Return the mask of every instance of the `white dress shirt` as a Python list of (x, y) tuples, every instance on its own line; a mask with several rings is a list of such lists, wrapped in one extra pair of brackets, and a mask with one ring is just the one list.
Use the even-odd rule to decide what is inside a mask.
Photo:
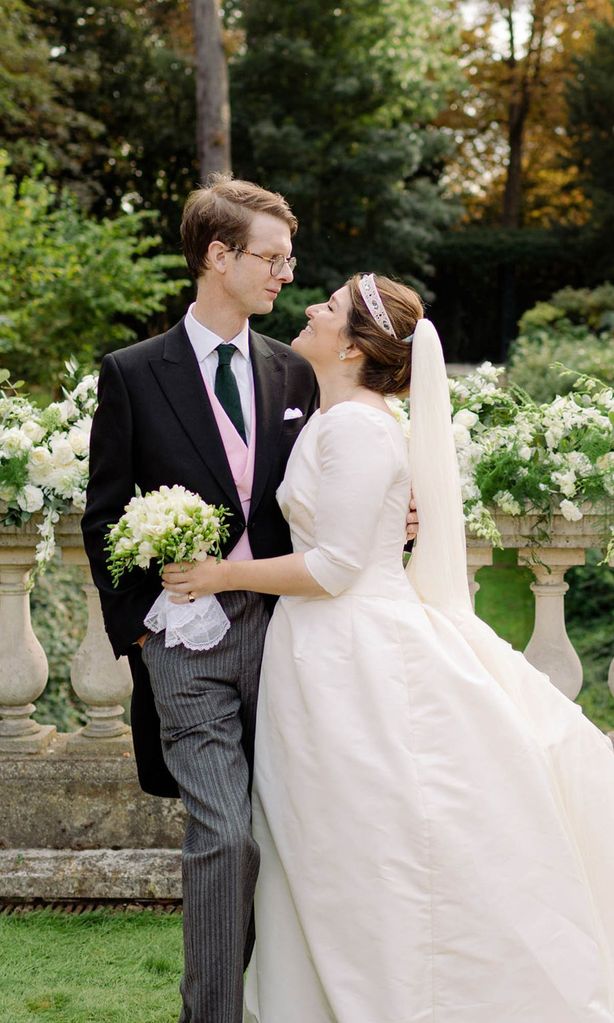
[(218, 363), (217, 347), (221, 344), (228, 343), (235, 345), (237, 350), (232, 356), (231, 365), (238, 387), (246, 434), (246, 440), (248, 444), (250, 440), (252, 412), (253, 377), (249, 349), (249, 321), (247, 320), (239, 333), (227, 342), (198, 321), (193, 314), (194, 302), (189, 308), (185, 317), (185, 326), (188, 337), (197, 357), (202, 375), (213, 391), (215, 390), (215, 379)]

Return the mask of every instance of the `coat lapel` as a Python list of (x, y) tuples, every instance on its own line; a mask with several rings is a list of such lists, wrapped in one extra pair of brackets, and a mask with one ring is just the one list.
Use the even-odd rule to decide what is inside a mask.
[(197, 452), (228, 498), (233, 511), (243, 517), (241, 504), (216, 421), (202, 378), (199, 364), (189, 340), (182, 320), (165, 334), (162, 358), (151, 358), (150, 365), (171, 407)]
[(254, 382), (256, 413), (256, 441), (253, 485), (250, 514), (254, 512), (264, 493), (273, 460), (271, 455), (276, 449), (282, 425), (286, 394), (287, 363), (285, 353), (275, 354), (261, 335), (250, 330), (250, 352)]

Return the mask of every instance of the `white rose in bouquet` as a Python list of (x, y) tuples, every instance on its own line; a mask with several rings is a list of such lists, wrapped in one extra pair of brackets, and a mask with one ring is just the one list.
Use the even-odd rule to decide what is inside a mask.
[(70, 466), (75, 460), (75, 453), (67, 437), (60, 434), (55, 434), (50, 439), (49, 443), (51, 455), (51, 460), (53, 468), (64, 468)]
[(10, 456), (21, 454), (27, 452), (32, 446), (32, 441), (23, 430), (22, 428), (10, 428), (0, 432), (0, 445), (5, 455)]
[(478, 415), (474, 412), (468, 409), (462, 409), (453, 416), (453, 422), (469, 430), (478, 422)]
[(31, 440), (33, 444), (38, 444), (43, 438), (45, 434), (45, 430), (40, 424), (33, 420), (28, 420), (22, 424), (21, 429), (24, 434)]
[(26, 484), (22, 491), (18, 494), (16, 499), (19, 506), (22, 510), (31, 513), (37, 512), (43, 507), (44, 499), (44, 493), (40, 488), (31, 484)]
[(90, 441), (89, 434), (75, 424), (70, 430), (67, 436), (67, 440), (73, 452), (77, 456), (84, 456), (88, 454)]
[(46, 484), (53, 467), (51, 455), (47, 447), (34, 447), (29, 451), (28, 460), (29, 475), (30, 479), (33, 484), (42, 486)]

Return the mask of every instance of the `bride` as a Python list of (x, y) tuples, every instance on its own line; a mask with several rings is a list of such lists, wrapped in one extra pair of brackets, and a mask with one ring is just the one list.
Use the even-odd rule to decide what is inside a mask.
[[(261, 562), (206, 562), (181, 573), (176, 565), (165, 572), (165, 585), (175, 598), (239, 589), (284, 595), (277, 604), (267, 635), (259, 696), (252, 826), (263, 856), (255, 904), (257, 941), (246, 985), (245, 1021), (262, 1023), (614, 1023), (614, 760), (610, 743), (551, 682), (472, 614), (467, 584), (463, 519), (444, 362), (437, 334), (413, 291), (384, 277), (355, 276), (326, 303), (307, 309), (308, 324), (292, 343), (318, 374), (322, 406), (305, 427), (291, 455), (277, 498), (292, 530), (294, 554)], [(416, 499), (421, 531), (406, 575), (401, 563), (410, 484)], [(383, 396), (404, 393), (410, 385), (410, 445)]]

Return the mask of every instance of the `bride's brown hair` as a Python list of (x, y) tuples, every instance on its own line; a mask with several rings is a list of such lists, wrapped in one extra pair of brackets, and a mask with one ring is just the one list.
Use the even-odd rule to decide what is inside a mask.
[(375, 392), (387, 395), (402, 395), (408, 392), (411, 375), (411, 343), (406, 340), (414, 331), (418, 320), (424, 316), (424, 309), (421, 299), (415, 291), (407, 286), (382, 276), (374, 276), (376, 286), (397, 338), (387, 333), (374, 319), (363, 298), (359, 288), (360, 274), (356, 274), (346, 282), (350, 293), (350, 307), (345, 331), (351, 341), (365, 356), (359, 381), (361, 385)]

